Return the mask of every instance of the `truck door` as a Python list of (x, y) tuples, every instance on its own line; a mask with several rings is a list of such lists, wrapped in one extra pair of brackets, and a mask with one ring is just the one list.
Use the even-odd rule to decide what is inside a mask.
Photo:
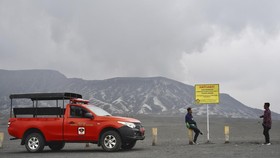
[(64, 126), (65, 127), (64, 132), (64, 140), (69, 141), (94, 141), (98, 139), (97, 137), (96, 124), (94, 124), (94, 120), (85, 117), (85, 114), (90, 112), (88, 110), (80, 106), (76, 105), (70, 105), (70, 107), (69, 114), (67, 114), (67, 118), (65, 119)]

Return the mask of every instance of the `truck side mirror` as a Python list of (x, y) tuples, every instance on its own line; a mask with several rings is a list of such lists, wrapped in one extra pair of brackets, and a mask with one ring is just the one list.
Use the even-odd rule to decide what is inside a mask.
[(85, 116), (85, 118), (88, 118), (93, 119), (95, 117), (90, 113), (86, 113)]

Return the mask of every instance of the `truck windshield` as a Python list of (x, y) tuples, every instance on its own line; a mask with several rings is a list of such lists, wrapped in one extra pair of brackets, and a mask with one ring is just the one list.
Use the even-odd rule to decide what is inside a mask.
[(88, 108), (97, 115), (100, 116), (111, 116), (111, 114), (104, 110), (100, 108), (93, 105), (87, 105), (87, 109)]

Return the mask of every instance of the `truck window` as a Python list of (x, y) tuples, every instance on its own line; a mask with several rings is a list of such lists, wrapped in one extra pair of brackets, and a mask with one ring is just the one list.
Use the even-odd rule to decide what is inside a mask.
[(85, 114), (89, 112), (85, 109), (81, 107), (71, 105), (70, 108), (70, 117), (75, 118), (85, 118)]
[(91, 105), (86, 106), (90, 109), (88, 110), (90, 110), (94, 113), (99, 116), (111, 116), (111, 114), (104, 110), (98, 107)]

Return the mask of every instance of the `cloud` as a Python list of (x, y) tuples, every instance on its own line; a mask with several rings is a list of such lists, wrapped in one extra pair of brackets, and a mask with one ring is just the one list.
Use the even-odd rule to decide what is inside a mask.
[(245, 0), (247, 1), (239, 0), (226, 1), (222, 0), (215, 0), (211, 1), (199, 1), (197, 5), (201, 8), (201, 12), (205, 18), (203, 19), (209, 23), (220, 26), (224, 29), (228, 29), (232, 32), (237, 33), (244, 30), (248, 25), (258, 28), (262, 29), (273, 34), (274, 32), (279, 30), (279, 21), (275, 15), (277, 15), (280, 13), (279, 6), (279, 2), (276, 0), (272, 0), (268, 2), (264, 0), (257, 1), (251, 0)]
[[(64, 5), (65, 1), (54, 3), (47, 1), (33, 1), (16, 3), (4, 1), (2, 6), (3, 12), (7, 14), (2, 16), (2, 33), (6, 33), (8, 38), (12, 38), (11, 42), (17, 50), (11, 47), (2, 51), (13, 57), (17, 64), (8, 66), (12, 68), (22, 67), (27, 68), (35, 67), (40, 68), (52, 68), (60, 70), (70, 76), (74, 76), (78, 75), (90, 79), (99, 79), (117, 76), (152, 76), (156, 75), (169, 76), (179, 74), (181, 67), (178, 61), (183, 50), (188, 50), (199, 49), (210, 35), (210, 30), (203, 24), (194, 15), (199, 15), (194, 8), (183, 1), (113, 1), (86, 1), (77, 3), (72, 1), (68, 5)], [(75, 63), (78, 61), (83, 61), (70, 68), (67, 63)], [(9, 56), (6, 63), (10, 63), (11, 58)], [(85, 70), (91, 71), (92, 75), (87, 72)], [(5, 9), (7, 5), (9, 9)]]
[[(70, 77), (78, 77), (86, 79), (103, 79), (121, 76), (163, 76), (182, 81), (188, 84), (198, 82), (221, 82), (227, 91), (241, 98), (243, 102), (255, 105), (257, 101), (253, 101), (254, 92), (258, 91), (257, 98), (261, 98), (261, 90), (265, 89), (268, 95), (274, 96), (273, 86), (279, 78), (279, 73), (276, 68), (280, 65), (276, 62), (279, 57), (276, 53), (279, 49), (279, 38), (280, 22), (277, 15), (280, 15), (280, 6), (277, 0), (266, 1), (262, 0), (258, 1), (250, 0), (246, 1), (236, 0), (229, 1), (219, 0), (204, 1), (188, 0), (140, 0), (99, 0), (93, 1), (89, 0), (79, 1), (66, 0), (56, 1), (41, 0), (17, 1), (1, 0), (0, 5), (0, 68), (5, 69), (55, 69)], [(244, 88), (252, 96), (249, 100), (243, 97)], [(277, 97), (273, 97), (274, 103)]]
[[(280, 78), (280, 73), (276, 68), (280, 66), (278, 61), (280, 58), (279, 50), (280, 52), (280, 32), (274, 35), (274, 38), (269, 38), (270, 35), (263, 31), (255, 28), (248, 27), (232, 37), (218, 29), (216, 29), (216, 35), (211, 38), (204, 46), (202, 52), (194, 52), (191, 54), (184, 54), (181, 62), (185, 69), (186, 74), (191, 77), (187, 79), (187, 82), (192, 84), (203, 83), (219, 83), (221, 86), (221, 91), (225, 93), (232, 94), (233, 96), (247, 105), (254, 107), (262, 108), (264, 102), (270, 101), (272, 104), (277, 105), (278, 101), (277, 96), (280, 91), (276, 86)], [(277, 106), (272, 108), (277, 110)]]

